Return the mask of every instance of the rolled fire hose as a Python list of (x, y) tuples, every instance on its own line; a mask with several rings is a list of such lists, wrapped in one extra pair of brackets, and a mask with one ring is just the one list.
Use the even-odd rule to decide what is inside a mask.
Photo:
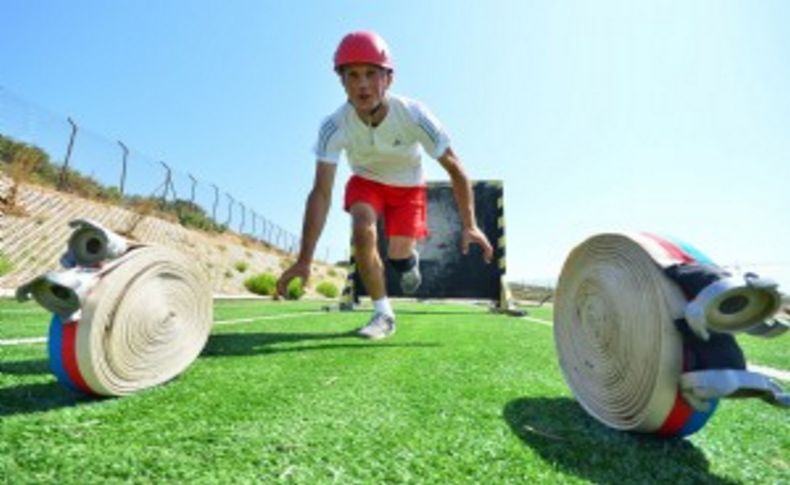
[[(742, 353), (729, 332), (757, 327), (778, 308), (779, 296), (775, 286), (753, 274), (736, 284), (738, 278), (721, 270), (699, 251), (687, 244), (647, 233), (594, 235), (575, 248), (565, 262), (558, 284), (554, 317), (555, 344), (564, 377), (579, 403), (593, 417), (615, 429), (658, 434), (664, 436), (687, 436), (702, 428), (715, 411), (719, 397), (731, 396), (737, 388), (752, 390), (782, 406), (788, 398), (764, 376), (746, 371)], [(699, 277), (673, 279), (667, 276), (680, 269), (703, 268), (705, 286), (693, 289)], [(708, 346), (712, 356), (695, 357), (694, 347)], [(689, 314), (698, 318), (693, 322), (687, 319)]]
[[(188, 257), (172, 249), (155, 246), (136, 246), (110, 261), (90, 260), (101, 269), (76, 267), (60, 272), (46, 274), (17, 289), (17, 298), (23, 300), (31, 297), (54, 313), (50, 324), (49, 345), (50, 365), (55, 376), (66, 387), (92, 395), (121, 396), (164, 383), (179, 375), (196, 359), (207, 341), (212, 321), (211, 287), (205, 272)], [(94, 224), (95, 231), (108, 231)], [(97, 240), (108, 241), (116, 234)]]

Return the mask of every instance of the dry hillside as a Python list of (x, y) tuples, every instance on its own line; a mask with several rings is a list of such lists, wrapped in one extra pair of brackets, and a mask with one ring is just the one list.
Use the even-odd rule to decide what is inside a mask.
[[(58, 269), (60, 259), (71, 231), (67, 222), (77, 218), (90, 218), (117, 232), (141, 242), (166, 245), (194, 256), (210, 273), (215, 294), (239, 295), (248, 294), (242, 282), (251, 275), (266, 272), (277, 274), (292, 260), (292, 256), (241, 236), (229, 233), (219, 235), (188, 229), (176, 223), (149, 216), (144, 216), (124, 208), (88, 200), (35, 185), (21, 185), (15, 197), (14, 208), (8, 206), (12, 184), (10, 180), (0, 175), (0, 202), (7, 202), (0, 205), (0, 254), (11, 266), (11, 271), (0, 277), (0, 292), (7, 294), (26, 281), (46, 271)], [(315, 296), (314, 287), (322, 281), (331, 281), (341, 290), (345, 280), (345, 271), (340, 268), (316, 262), (307, 296)]]

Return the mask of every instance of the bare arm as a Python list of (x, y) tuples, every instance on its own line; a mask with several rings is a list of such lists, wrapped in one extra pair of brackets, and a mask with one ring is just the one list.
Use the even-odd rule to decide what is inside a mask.
[(485, 234), (478, 228), (475, 216), (474, 201), (471, 185), (460, 161), (449, 146), (444, 153), (438, 160), (450, 177), (456, 202), (463, 225), (462, 250), (466, 255), (470, 243), (476, 243), (480, 245), (483, 251), (483, 257), (489, 263), (493, 256), (493, 249)]
[(313, 187), (307, 199), (303, 222), (301, 247), (297, 261), (282, 274), (277, 284), (277, 290), (280, 295), (286, 295), (288, 283), (295, 277), (301, 277), (305, 284), (310, 277), (310, 268), (317, 243), (325, 224), (331, 203), (332, 192), (337, 165), (318, 161), (316, 165), (316, 170)]
[(298, 260), (310, 264), (312, 261), (317, 242), (324, 227), (330, 206), (336, 170), (336, 165), (322, 162), (317, 162), (314, 185), (307, 199), (302, 232), (302, 243)]

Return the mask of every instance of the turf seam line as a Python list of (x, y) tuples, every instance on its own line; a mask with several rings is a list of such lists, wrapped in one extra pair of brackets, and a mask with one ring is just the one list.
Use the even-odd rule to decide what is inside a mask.
[(287, 319), (311, 315), (330, 314), (325, 311), (304, 311), (306, 312), (289, 313), (274, 315), (264, 315), (256, 317), (250, 317), (226, 320), (219, 320), (214, 322), (214, 325), (224, 325), (240, 323), (248, 323), (265, 320)]
[(33, 337), (29, 338), (20, 338), (4, 339), (0, 339), (0, 346), (7, 346), (22, 345), (43, 343), (47, 343), (47, 337)]
[[(320, 311), (311, 311), (307, 312), (290, 313), (278, 315), (268, 315), (257, 317), (250, 317), (241, 319), (221, 320), (213, 322), (216, 325), (226, 325), (240, 323), (250, 323), (255, 321), (268, 320), (295, 318), (300, 316), (326, 314), (328, 312)], [(790, 382), (790, 371), (752, 364), (751, 363), (747, 366), (749, 370), (762, 373), (770, 377)], [(0, 339), (0, 346), (10, 346), (47, 343), (47, 337), (33, 337), (31, 338)], [(551, 321), (530, 317), (522, 317), (522, 319), (532, 322), (548, 326), (552, 326)]]
[(525, 316), (521, 318), (523, 319), (534, 323), (536, 323), (548, 326), (552, 326), (552, 322), (548, 320), (545, 320), (532, 317)]
[[(306, 312), (290, 313), (276, 315), (269, 315), (236, 319), (215, 321), (213, 325), (225, 325), (241, 323), (248, 323), (265, 320), (289, 319), (303, 316), (325, 314), (329, 314), (324, 311), (310, 311)], [(47, 337), (32, 337), (30, 338), (20, 338), (0, 339), (0, 346), (10, 346), (47, 343)]]
[(751, 371), (761, 373), (773, 378), (785, 381), (790, 382), (790, 371), (789, 371), (747, 363), (747, 369)]

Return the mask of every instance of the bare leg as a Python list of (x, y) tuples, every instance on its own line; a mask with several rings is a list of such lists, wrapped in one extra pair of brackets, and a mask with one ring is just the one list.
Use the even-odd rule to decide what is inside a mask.
[(389, 238), (388, 251), (388, 257), (391, 259), (406, 259), (411, 257), (416, 246), (416, 239), (414, 238), (403, 236), (392, 236)]
[(383, 265), (378, 251), (376, 223), (377, 217), (373, 208), (368, 204), (359, 202), (351, 206), (350, 211), (352, 217), (353, 241), (355, 252), (355, 258), (362, 281), (372, 300), (378, 300), (386, 296), (386, 290), (383, 271)]

